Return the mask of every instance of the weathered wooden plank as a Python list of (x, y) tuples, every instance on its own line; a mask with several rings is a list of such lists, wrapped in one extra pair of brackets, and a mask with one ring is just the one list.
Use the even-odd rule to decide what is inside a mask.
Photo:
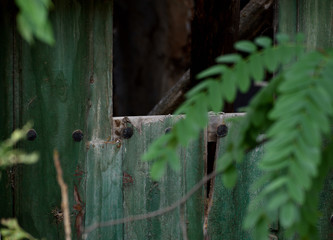
[[(0, 142), (8, 138), (15, 127), (14, 125), (13, 98), (13, 71), (14, 67), (13, 42), (14, 16), (11, 10), (14, 8), (13, 1), (0, 1), (0, 29), (1, 27), (0, 36), (0, 83)], [(12, 169), (7, 169), (2, 171), (0, 170), (0, 218), (7, 218), (13, 216), (12, 185), (11, 177)]]
[[(123, 217), (123, 200), (122, 185), (123, 181), (122, 168), (122, 160), (118, 158), (114, 157), (120, 152), (117, 146), (109, 143), (105, 143), (105, 141), (96, 139), (91, 141), (90, 140), (87, 158), (87, 168), (86, 191), (86, 206), (85, 225), (89, 226), (96, 223), (104, 222), (111, 219), (119, 219)], [(123, 225), (117, 225), (109, 228), (100, 228), (93, 231), (88, 235), (87, 239), (123, 239)]]
[(279, 32), (288, 34), (289, 35), (294, 36), (297, 32), (297, 25), (298, 21), (297, 16), (297, 0), (280, 0), (278, 1), (279, 5)]
[[(92, 57), (89, 66), (92, 69), (90, 77), (90, 86), (91, 94), (88, 103), (89, 107), (87, 121), (87, 138), (90, 144), (86, 160), (86, 170), (87, 177), (85, 187), (86, 191), (85, 195), (86, 199), (85, 208), (85, 227), (97, 221), (105, 221), (111, 218), (118, 218), (122, 217), (122, 210), (121, 205), (122, 197), (121, 188), (122, 180), (119, 176), (119, 171), (121, 168), (121, 162), (115, 162), (111, 157), (115, 151), (114, 146), (98, 143), (101, 141), (107, 141), (111, 138), (112, 130), (112, 111), (113, 107), (112, 98), (112, 38), (113, 34), (112, 29), (112, 23), (113, 1), (91, 1), (93, 8), (90, 6), (92, 29), (90, 37), (91, 48), (89, 53)], [(105, 228), (100, 229), (89, 235), (89, 239), (122, 239), (122, 230), (121, 226), (117, 226), (110, 229)]]
[[(210, 205), (210, 210), (208, 213), (208, 222), (207, 226), (209, 239), (213, 240), (218, 239), (238, 240), (239, 239), (251, 239), (250, 233), (243, 230), (242, 225), (243, 219), (246, 213), (247, 205), (251, 199), (256, 196), (256, 192), (251, 192), (250, 187), (253, 182), (260, 177), (261, 173), (256, 166), (257, 161), (260, 159), (263, 153), (263, 147), (259, 147), (249, 153), (248, 153), (242, 164), (237, 166), (238, 172), (238, 181), (234, 189), (228, 189), (223, 186), (222, 179), (223, 175), (219, 175), (215, 178), (213, 186), (210, 190), (214, 192), (211, 194), (212, 199)], [(237, 134), (237, 123), (231, 123), (229, 118), (225, 118), (225, 122), (229, 129), (227, 137), (217, 139), (216, 159), (222, 156), (225, 151), (226, 143), (227, 139), (231, 137), (231, 139), (233, 134)]]
[[(307, 46), (309, 49), (318, 48), (329, 48), (333, 46), (333, 40), (332, 36), (333, 32), (333, 27), (332, 23), (333, 15), (333, 2), (329, 0), (316, 1), (312, 0), (279, 0), (280, 18), (279, 23), (281, 31), (293, 36), (296, 32), (300, 32), (304, 33)], [(330, 220), (333, 210), (332, 177), (332, 172), (326, 180), (323, 190), (320, 195), (320, 204), (319, 209), (322, 214), (318, 224), (318, 228), (320, 235), (320, 239), (332, 239), (333, 233), (332, 225)]]
[(332, 22), (333, 16), (333, 2), (330, 0), (323, 0), (319, 1), (309, 0), (298, 0), (298, 31), (304, 33), (307, 46), (309, 49), (318, 48), (325, 48), (333, 46), (333, 26)]
[[(115, 118), (116, 126), (133, 126), (134, 132), (133, 136), (128, 139), (122, 139), (121, 146), (118, 153), (115, 156), (115, 161), (122, 161), (123, 181), (123, 197), (124, 217), (146, 213), (166, 207), (178, 200), (190, 190), (204, 175), (204, 164), (206, 143), (204, 134), (201, 134), (200, 139), (189, 144), (187, 148), (179, 151), (182, 166), (180, 172), (174, 172), (168, 168), (167, 172), (159, 182), (155, 182), (151, 180), (149, 175), (151, 163), (141, 161), (141, 156), (152, 142), (160, 136), (169, 128), (176, 119), (170, 116), (159, 116), (155, 117), (140, 117), (128, 118), (125, 125), (119, 118)], [(124, 224), (124, 239), (182, 239), (182, 231), (180, 225), (180, 211), (178, 207), (176, 210), (155, 218), (134, 222)], [(184, 217), (189, 239), (202, 239), (202, 228), (204, 212), (204, 186), (197, 193), (188, 200), (185, 206)]]
[(280, 32), (286, 33), (292, 36), (298, 32), (305, 33), (305, 40), (308, 48), (311, 49), (319, 47), (320, 48), (325, 48), (333, 46), (333, 27), (332, 23), (333, 13), (333, 2), (329, 0), (313, 1), (315, 0), (279, 0), (279, 28)]
[[(28, 151), (37, 150), (41, 157), (37, 164), (30, 166), (21, 166), (16, 176), (15, 206), (16, 214), (21, 225), (35, 237), (51, 239), (63, 239), (63, 225), (60, 208), (61, 195), (56, 179), (52, 158), (52, 153), (54, 148), (58, 149), (65, 181), (68, 185), (68, 192), (70, 204), (71, 219), (74, 236), (79, 237), (84, 218), (84, 212), (90, 213), (96, 207), (102, 210), (102, 206), (90, 201), (91, 196), (85, 196), (86, 173), (92, 174), (86, 167), (86, 161), (91, 165), (95, 160), (91, 151), (86, 152), (86, 141), (96, 138), (102, 139), (111, 134), (112, 96), (112, 1), (72, 1), (58, 0), (54, 2), (55, 7), (51, 14), (51, 19), (55, 33), (56, 43), (54, 47), (47, 46), (38, 42), (31, 46), (19, 40), (16, 45), (19, 61), (20, 113), (19, 119), (21, 124), (31, 120), (38, 135), (34, 142), (26, 142), (21, 146)], [(78, 129), (82, 130), (84, 137), (81, 142), (73, 142), (72, 133)], [(96, 178), (102, 173), (98, 171), (98, 162), (93, 173)], [(109, 150), (104, 152), (96, 156), (105, 157)], [(93, 185), (88, 181), (87, 186)], [(86, 221), (90, 221), (90, 214)]]

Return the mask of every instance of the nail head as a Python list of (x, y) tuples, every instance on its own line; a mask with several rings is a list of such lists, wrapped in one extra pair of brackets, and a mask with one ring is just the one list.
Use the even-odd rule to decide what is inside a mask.
[(30, 129), (27, 133), (27, 140), (32, 141), (34, 141), (35, 140), (37, 136), (37, 131), (36, 133), (35, 129)]
[(173, 128), (169, 127), (165, 129), (165, 134), (169, 133), (172, 129)]
[(216, 133), (217, 137), (221, 137), (219, 138), (227, 136), (228, 132), (228, 127), (224, 124), (222, 124), (218, 126), (217, 129)]
[(124, 139), (128, 139), (132, 137), (133, 133), (133, 128), (131, 127), (125, 127), (127, 128), (123, 128), (121, 134)]
[(80, 130), (76, 130), (72, 133), (72, 137), (75, 142), (80, 142), (83, 138), (84, 135), (82, 131)]

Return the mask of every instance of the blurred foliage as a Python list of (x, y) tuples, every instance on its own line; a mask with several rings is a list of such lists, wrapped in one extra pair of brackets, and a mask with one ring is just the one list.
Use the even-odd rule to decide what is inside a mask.
[[(21, 150), (15, 148), (16, 144), (21, 140), (25, 139), (28, 131), (31, 127), (31, 124), (28, 124), (21, 129), (17, 129), (11, 134), (10, 138), (1, 143), (0, 144), (0, 170), (17, 164), (32, 164), (38, 161), (39, 155), (35, 152), (28, 154)], [(18, 224), (16, 219), (1, 219), (1, 224), (6, 227), (0, 229), (1, 236), (5, 240), (18, 240), (23, 239), (36, 240), (32, 236), (24, 231)], [(1, 181), (1, 174), (0, 179)]]
[(263, 158), (259, 161), (258, 166), (263, 173), (263, 177), (254, 183), (253, 188), (260, 193), (250, 202), (244, 224), (244, 228), (250, 231), (256, 240), (266, 240), (268, 236), (268, 225), (278, 219), (285, 232), (287, 237), (308, 240), (318, 239), (317, 221), (320, 215), (318, 211), (319, 194), (329, 170), (333, 168), (333, 150), (332, 131), (330, 125), (333, 115), (333, 50), (316, 50), (308, 53), (301, 34), (294, 41), (290, 41), (287, 35), (279, 34), (277, 38), (278, 45), (272, 45), (272, 40), (266, 37), (257, 38), (254, 42), (240, 41), (234, 45), (239, 52), (244, 52), (249, 56), (245, 57), (237, 53), (216, 58), (217, 64), (200, 73), (196, 78), (205, 79), (186, 94), (187, 99), (174, 114), (185, 114), (186, 117), (177, 122), (169, 134), (164, 135), (152, 144), (148, 151), (142, 158), (146, 161), (155, 161), (151, 171), (152, 179), (159, 179), (164, 173), (167, 166), (175, 170), (179, 170), (180, 160), (176, 153), (179, 146), (187, 146), (190, 140), (195, 139), (208, 123), (208, 111), (219, 112), (223, 107), (224, 101), (234, 102), (238, 90), (243, 93), (249, 90), (252, 81), (260, 82), (273, 75), (267, 86), (257, 93), (246, 108), (246, 114), (239, 125), (239, 133), (227, 143), (226, 151), (218, 161), (216, 171), (223, 172), (223, 181), (225, 186), (232, 187), (236, 184), (237, 178), (236, 163), (241, 164), (247, 152), (265, 142), (265, 150)]
[(27, 164), (31, 164), (35, 163), (38, 159), (38, 155), (36, 152), (30, 153), (28, 154), (21, 150), (15, 148), (15, 145), (21, 140), (26, 138), (27, 131), (31, 128), (31, 124), (27, 124), (26, 126), (21, 129), (17, 129), (11, 134), (10, 138), (1, 143), (0, 144), (0, 169), (5, 169), (3, 168), (9, 167), (15, 164), (21, 164), (19, 163)]
[(17, 15), (17, 24), (18, 30), (24, 39), (31, 44), (34, 42), (34, 37), (39, 40), (52, 46), (55, 42), (51, 24), (50, 20), (48, 18), (48, 14), (49, 10), (54, 6), (51, 0), (14, 0), (19, 9), (19, 13)]
[(1, 222), (2, 225), (6, 227), (0, 230), (0, 232), (3, 238), (3, 240), (19, 240), (24, 239), (33, 240), (37, 240), (37, 239), (33, 237), (22, 229), (19, 225), (16, 219), (2, 219)]

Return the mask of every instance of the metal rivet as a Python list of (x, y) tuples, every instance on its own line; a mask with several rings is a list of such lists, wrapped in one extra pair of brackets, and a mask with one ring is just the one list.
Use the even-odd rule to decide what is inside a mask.
[(220, 138), (223, 137), (227, 136), (228, 132), (228, 127), (224, 124), (221, 125), (220, 124), (217, 128), (216, 134), (218, 138), (219, 136)]
[(72, 137), (75, 142), (80, 142), (83, 138), (84, 135), (82, 131), (80, 130), (76, 130), (72, 133)]
[(33, 129), (30, 129), (27, 133), (27, 140), (32, 141), (34, 141), (35, 140), (37, 136), (37, 132)]
[(133, 133), (133, 128), (131, 127), (125, 127), (127, 128), (123, 128), (121, 132), (121, 134), (124, 139), (128, 139), (132, 137)]
[(165, 134), (169, 133), (172, 129), (173, 128), (169, 127), (165, 129)]

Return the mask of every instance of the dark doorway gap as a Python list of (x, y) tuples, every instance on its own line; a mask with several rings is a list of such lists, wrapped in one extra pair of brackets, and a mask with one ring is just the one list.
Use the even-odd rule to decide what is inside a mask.
[[(208, 175), (214, 171), (216, 154), (216, 147), (217, 143), (215, 142), (207, 142), (207, 162), (206, 175)], [(210, 198), (211, 189), (213, 186), (213, 179), (212, 179), (208, 181), (206, 187), (207, 187), (206, 194), (206, 198)]]

